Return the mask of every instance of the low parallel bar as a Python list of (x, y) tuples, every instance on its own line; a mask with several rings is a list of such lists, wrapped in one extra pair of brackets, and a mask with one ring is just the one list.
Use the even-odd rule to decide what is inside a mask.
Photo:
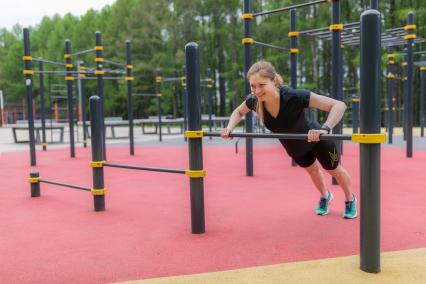
[[(255, 138), (272, 138), (292, 140), (307, 140), (308, 136), (307, 134), (302, 134), (294, 133), (296, 134), (278, 133), (265, 134), (263, 133), (230, 133), (230, 137)], [(321, 134), (320, 137), (321, 140), (352, 140), (352, 135), (338, 134)], [(220, 137), (220, 132), (203, 132), (204, 136)]]
[(91, 188), (79, 186), (70, 184), (64, 183), (53, 181), (50, 180), (40, 179), (40, 183), (44, 183), (56, 185), (64, 187), (72, 188), (87, 191), (91, 191)]
[(173, 169), (165, 168), (145, 167), (136, 166), (130, 165), (117, 164), (109, 163), (105, 162), (107, 163), (104, 163), (104, 166), (109, 167), (120, 168), (137, 170), (150, 171), (161, 172), (174, 173), (181, 174), (185, 174), (186, 172), (185, 170)]

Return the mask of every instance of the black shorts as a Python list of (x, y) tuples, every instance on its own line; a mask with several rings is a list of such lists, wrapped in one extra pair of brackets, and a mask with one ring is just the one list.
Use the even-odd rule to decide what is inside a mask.
[(312, 149), (302, 156), (292, 157), (298, 165), (305, 168), (311, 166), (315, 161), (317, 158), (323, 168), (327, 170), (333, 170), (339, 165), (340, 159), (340, 154), (338, 151), (336, 143), (334, 141), (322, 140), (318, 142), (315, 142), (315, 146)]

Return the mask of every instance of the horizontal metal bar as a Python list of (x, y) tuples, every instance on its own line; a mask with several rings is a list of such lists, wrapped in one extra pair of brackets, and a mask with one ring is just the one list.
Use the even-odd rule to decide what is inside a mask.
[(34, 59), (33, 60), (33, 61), (45, 63), (55, 65), (61, 66), (65, 66), (65, 63), (58, 62), (45, 59), (41, 58), (36, 58)]
[(91, 188), (85, 187), (74, 185), (69, 184), (65, 183), (58, 182), (42, 179), (40, 179), (40, 182), (56, 185), (64, 187), (72, 188), (87, 191), (91, 191)]
[(125, 64), (109, 60), (105, 60), (104, 58), (104, 63), (106, 63), (122, 67), (124, 67), (127, 65)]
[(76, 56), (85, 54), (90, 52), (95, 51), (95, 48), (91, 48), (91, 49), (81, 51), (74, 53), (70, 54), (73, 56)]
[(258, 44), (256, 45), (264, 46), (272, 48), (279, 49), (285, 51), (290, 51), (290, 49), (288, 48), (280, 47), (275, 45), (269, 44), (264, 43), (256, 41), (253, 41), (253, 44)]
[(276, 9), (267, 11), (264, 11), (253, 13), (253, 17), (255, 17), (269, 14), (286, 11), (293, 9), (301, 8), (302, 7), (309, 6), (322, 3), (326, 3), (329, 1), (325, 0), (317, 0), (319, 1), (315, 1), (306, 3), (298, 4), (286, 7)]
[(155, 97), (156, 95), (157, 94), (145, 93), (135, 93), (131, 95), (136, 96), (152, 97)]
[(139, 170), (150, 171), (161, 172), (174, 173), (181, 174), (185, 174), (185, 170), (173, 169), (164, 168), (144, 167), (130, 165), (116, 164), (108, 163), (104, 163), (104, 166), (111, 167), (128, 169)]
[(161, 81), (162, 82), (179, 81), (180, 81), (183, 79), (180, 77), (169, 77), (165, 78), (162, 78)]
[[(73, 77), (77, 80), (96, 80), (99, 78), (95, 77)], [(123, 77), (101, 77), (105, 80), (125, 80), (125, 78)]]
[[(230, 137), (255, 138), (275, 138), (289, 140), (307, 140), (308, 134), (290, 133), (273, 133), (269, 134), (255, 133), (230, 133)], [(321, 134), (320, 137), (321, 140), (352, 140), (352, 135), (332, 134)], [(220, 137), (220, 132), (203, 132), (204, 136)]]
[(67, 93), (67, 90), (50, 90), (51, 93)]

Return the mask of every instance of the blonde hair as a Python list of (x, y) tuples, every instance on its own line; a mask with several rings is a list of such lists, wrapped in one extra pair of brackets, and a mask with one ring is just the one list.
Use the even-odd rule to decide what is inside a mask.
[[(247, 73), (247, 80), (250, 80), (250, 77), (256, 74), (258, 74), (262, 77), (267, 78), (273, 81), (274, 81), (275, 85), (278, 89), (285, 85), (284, 84), (283, 80), (280, 74), (277, 73), (274, 67), (271, 63), (267, 61), (262, 60), (253, 64), (250, 68)], [(264, 109), (263, 102), (257, 101), (256, 108), (255, 110), (260, 120), (263, 124), (264, 120)]]

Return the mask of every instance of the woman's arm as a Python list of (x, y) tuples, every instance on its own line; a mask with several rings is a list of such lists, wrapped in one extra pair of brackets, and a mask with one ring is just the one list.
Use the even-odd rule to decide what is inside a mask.
[(229, 135), (238, 124), (241, 120), (243, 116), (249, 112), (250, 111), (244, 100), (244, 102), (239, 105), (232, 113), (230, 117), (230, 119), (226, 128), (221, 131), (221, 137), (227, 139), (229, 139)]
[[(316, 94), (312, 92), (310, 94), (309, 108), (310, 107), (326, 111), (329, 113), (326, 121), (322, 127), (333, 129), (339, 122), (342, 118), (346, 109), (346, 105), (344, 102), (340, 101), (324, 96)], [(315, 141), (320, 141), (320, 134), (328, 134), (328, 131), (323, 129), (318, 130), (312, 129), (308, 132), (308, 142)]]
[(325, 111), (329, 112), (327, 119), (325, 124), (331, 129), (337, 125), (342, 118), (346, 109), (346, 105), (344, 102), (340, 101), (324, 96), (316, 94), (311, 91), (310, 96), (309, 107), (316, 108)]

